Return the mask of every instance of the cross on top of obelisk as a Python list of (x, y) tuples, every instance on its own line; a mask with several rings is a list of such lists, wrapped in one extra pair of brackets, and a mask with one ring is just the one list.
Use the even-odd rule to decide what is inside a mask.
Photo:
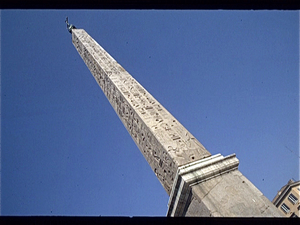
[(72, 29), (76, 29), (76, 28), (73, 24), (69, 24), (68, 19), (68, 17), (66, 17), (65, 23), (67, 24), (67, 28), (70, 33), (72, 33)]

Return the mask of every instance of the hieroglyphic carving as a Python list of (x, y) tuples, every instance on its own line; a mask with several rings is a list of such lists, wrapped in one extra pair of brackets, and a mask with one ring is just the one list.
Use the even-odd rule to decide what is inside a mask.
[(72, 33), (72, 40), (75, 47), (92, 73), (94, 77), (126, 128), (146, 159), (167, 192), (170, 193), (178, 166), (206, 157), (210, 156), (210, 153), (164, 108), (120, 65), (94, 40), (82, 29), (74, 29)]

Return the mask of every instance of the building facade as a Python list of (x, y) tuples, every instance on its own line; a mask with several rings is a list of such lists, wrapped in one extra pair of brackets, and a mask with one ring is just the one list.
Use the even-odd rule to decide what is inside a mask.
[(292, 179), (284, 186), (283, 186), (272, 201), (272, 202), (281, 212), (285, 217), (300, 217), (300, 201), (299, 203), (300, 195), (300, 181), (295, 181)]

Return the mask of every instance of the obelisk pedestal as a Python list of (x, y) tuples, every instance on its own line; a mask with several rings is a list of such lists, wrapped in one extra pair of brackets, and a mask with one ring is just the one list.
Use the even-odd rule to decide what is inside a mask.
[(179, 167), (173, 186), (169, 202), (169, 207), (167, 216), (201, 216), (245, 217), (251, 217), (255, 216), (262, 217), (271, 217), (280, 216), (279, 212), (269, 200), (245, 177), (238, 171), (239, 162), (235, 154), (225, 157), (219, 154)]

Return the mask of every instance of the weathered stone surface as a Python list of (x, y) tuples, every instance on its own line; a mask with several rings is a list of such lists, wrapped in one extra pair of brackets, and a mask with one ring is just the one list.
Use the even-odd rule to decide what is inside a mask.
[(91, 72), (126, 128), (169, 195), (178, 166), (207, 157), (211, 155), (203, 146), (199, 141), (194, 138), (192, 134), (188, 131), (150, 94), (119, 64), (93, 39), (82, 29), (72, 29), (72, 42)]
[(210, 180), (191, 187), (195, 197), (201, 200), (210, 211), (212, 216), (239, 217), (281, 217), (280, 213), (274, 205), (246, 178), (237, 170), (224, 174), (220, 175), (218, 178), (218, 182), (214, 181), (214, 179)]
[(210, 217), (211, 215), (210, 211), (209, 210), (203, 203), (204, 202), (199, 202), (198, 199), (193, 196), (190, 203), (188, 205), (186, 210), (183, 215), (183, 216), (190, 217), (199, 216), (206, 217)]

